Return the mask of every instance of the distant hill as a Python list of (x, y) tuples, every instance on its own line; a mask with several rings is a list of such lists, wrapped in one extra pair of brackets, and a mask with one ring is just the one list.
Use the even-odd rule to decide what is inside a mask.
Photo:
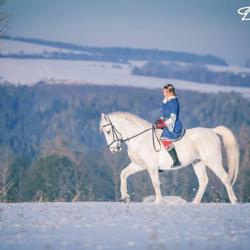
[(221, 65), (227, 65), (226, 61), (216, 56), (210, 55), (200, 55), (192, 53), (168, 51), (155, 49), (148, 49), (112, 47), (96, 47), (79, 45), (75, 44), (56, 41), (51, 41), (40, 39), (19, 37), (5, 36), (1, 39), (4, 39), (14, 41), (29, 42), (27, 43), (35, 44), (44, 45), (57, 48), (73, 50), (74, 51), (83, 52), (78, 54), (71, 52), (64, 53), (56, 52), (58, 53), (53, 52), (44, 54), (33, 54), (35, 55), (27, 54), (0, 54), (0, 57), (19, 58), (48, 58), (59, 59), (82, 60), (110, 61), (113, 62), (126, 62), (129, 60), (137, 60), (174, 61), (194, 63), (208, 64)]
[[(0, 81), (6, 80), (15, 83), (34, 83), (44, 79), (60, 80), (101, 84), (114, 84), (127, 85), (148, 86), (150, 82), (157, 86), (157, 82), (168, 80), (181, 80), (178, 88), (193, 89), (204, 91), (204, 89), (214, 92), (215, 88), (221, 88), (221, 86), (236, 87), (240, 93), (244, 92), (244, 96), (249, 96), (249, 91), (241, 87), (250, 88), (250, 69), (246, 67), (241, 67), (234, 65), (228, 66), (224, 60), (215, 56), (209, 55), (200, 55), (189, 53), (168, 51), (153, 49), (119, 48), (112, 48), (92, 47), (54, 41), (50, 41), (32, 38), (14, 37), (6, 36), (1, 39), (2, 45), (0, 49)], [(193, 87), (192, 84), (202, 85)], [(154, 77), (154, 79), (148, 79)]]
[(137, 66), (133, 68), (132, 73), (136, 75), (156, 77), (165, 78), (180, 79), (197, 82), (204, 83), (208, 83), (220, 85), (235, 86), (246, 87), (250, 87), (250, 72), (246, 72), (239, 73), (227, 71), (223, 71), (221, 72), (210, 70), (206, 65), (196, 64), (181, 65), (176, 63), (172, 63), (164, 64), (160, 62), (148, 62), (141, 67), (137, 67)]

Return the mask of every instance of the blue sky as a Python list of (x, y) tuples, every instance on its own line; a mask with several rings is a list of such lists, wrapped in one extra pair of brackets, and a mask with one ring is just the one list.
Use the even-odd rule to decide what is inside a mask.
[(237, 9), (244, 6), (250, 6), (250, 1), (230, 0), (189, 0), (187, 1), (173, 0), (72, 0), (8, 0), (5, 8), (12, 16), (7, 35), (30, 37), (69, 42), (85, 45), (96, 46), (115, 46), (145, 48), (154, 48), (178, 51), (183, 51), (192, 52), (200, 54), (213, 54), (221, 57), (231, 64), (236, 64), (243, 65), (248, 57), (250, 59), (250, 21), (241, 22), (241, 17), (237, 13)]

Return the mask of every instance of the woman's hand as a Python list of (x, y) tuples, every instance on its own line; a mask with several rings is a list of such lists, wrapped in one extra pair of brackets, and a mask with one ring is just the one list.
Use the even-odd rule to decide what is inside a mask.
[(154, 121), (154, 126), (159, 129), (163, 129), (166, 125), (163, 119), (158, 119), (155, 123)]

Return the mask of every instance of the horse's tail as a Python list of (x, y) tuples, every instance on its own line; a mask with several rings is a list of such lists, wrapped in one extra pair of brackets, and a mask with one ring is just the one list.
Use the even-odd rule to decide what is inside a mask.
[(228, 168), (229, 170), (228, 172), (232, 185), (235, 183), (238, 173), (239, 167), (239, 149), (238, 144), (234, 135), (231, 130), (224, 126), (218, 126), (212, 129), (212, 130), (216, 133), (222, 136), (223, 141), (226, 149), (227, 157)]

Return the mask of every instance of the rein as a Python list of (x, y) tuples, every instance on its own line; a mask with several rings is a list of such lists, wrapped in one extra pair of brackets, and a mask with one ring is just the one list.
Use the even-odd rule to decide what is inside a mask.
[[(130, 140), (150, 130), (152, 130), (152, 138), (154, 149), (157, 153), (158, 152), (161, 150), (161, 144), (160, 140), (157, 136), (156, 132), (156, 128), (152, 123), (152, 127), (144, 130), (141, 132), (125, 139), (119, 138), (118, 134), (119, 135), (122, 136), (122, 135), (113, 124), (108, 116), (106, 116), (109, 120), (109, 124), (106, 124), (101, 127), (105, 127), (111, 125), (112, 130), (113, 140), (109, 145), (108, 143), (108, 147), (112, 148), (112, 144), (116, 142), (117, 140), (120, 143), (122, 143)], [(160, 147), (158, 150), (156, 149), (155, 138), (155, 136)], [(118, 146), (118, 151), (120, 148), (120, 146)]]

